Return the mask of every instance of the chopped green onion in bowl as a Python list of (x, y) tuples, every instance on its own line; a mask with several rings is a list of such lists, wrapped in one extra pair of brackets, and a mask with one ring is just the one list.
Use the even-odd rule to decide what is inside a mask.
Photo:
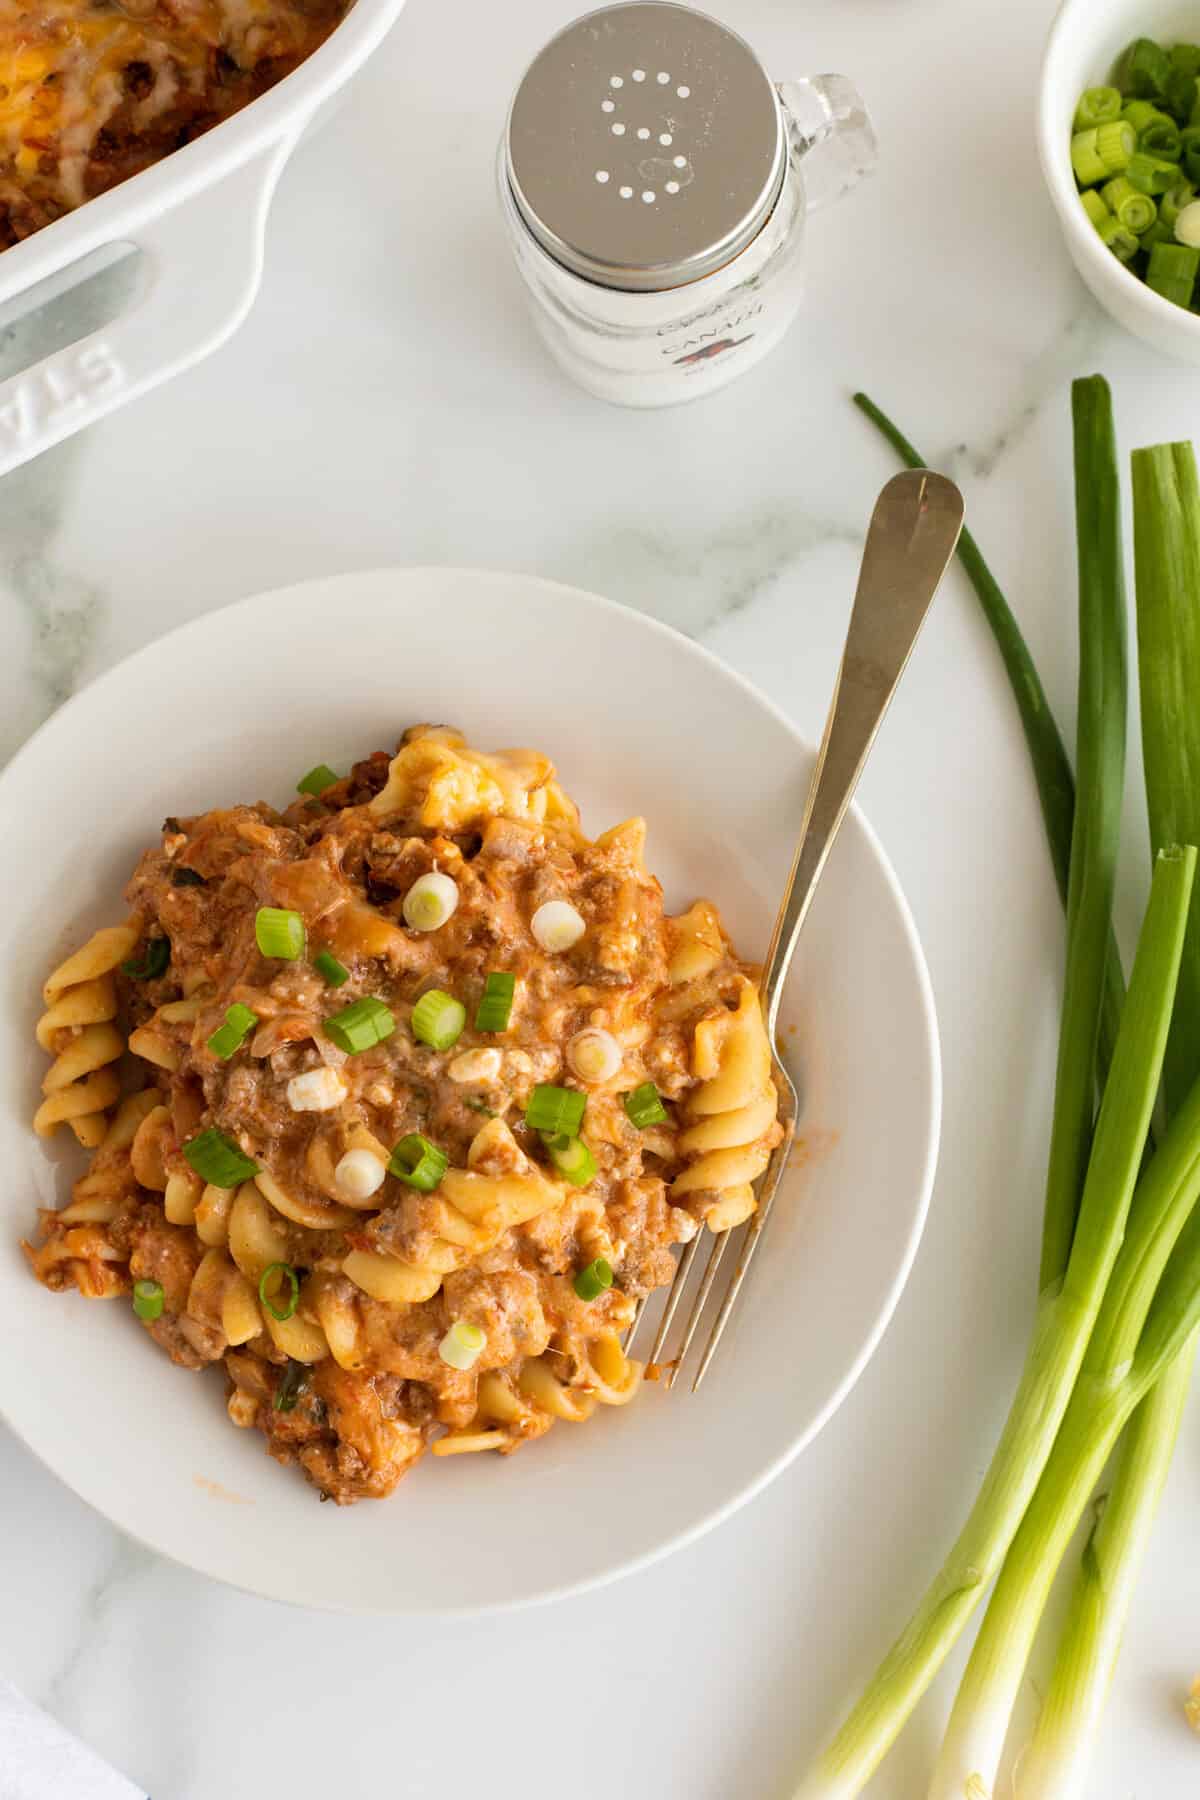
[(1200, 204), (1195, 198), (1200, 179), (1200, 45), (1179, 44), (1166, 48), (1149, 38), (1138, 38), (1123, 54), (1111, 83), (1087, 88), (1080, 97), (1072, 120), (1070, 152), (1082, 209), (1103, 245), (1137, 278), (1162, 298), (1183, 309), (1200, 312), (1200, 293), (1190, 256), (1173, 253), (1200, 249)]

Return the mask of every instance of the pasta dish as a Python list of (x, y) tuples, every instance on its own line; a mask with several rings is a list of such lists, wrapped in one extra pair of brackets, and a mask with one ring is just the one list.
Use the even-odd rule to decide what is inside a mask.
[(638, 1300), (673, 1277), (672, 1246), (743, 1223), (755, 1208), (754, 1184), (781, 1135), (767, 1039), (752, 971), (738, 960), (710, 901), (672, 918), (644, 861), (645, 821), (633, 818), (589, 841), (550, 761), (530, 749), (481, 754), (450, 728), (418, 726), (341, 777), (322, 765), (305, 776), (287, 809), (241, 804), (164, 822), (161, 846), (144, 852), (127, 887), (128, 922), (102, 929), (49, 975), (37, 1041), (51, 1059), (34, 1125), (44, 1137), (66, 1126), (93, 1154), (66, 1207), (41, 1213), (41, 1243), (24, 1249), (46, 1287), (126, 1300), (142, 1329), (182, 1368), (224, 1367), (231, 1421), (263, 1432), (269, 1452), (339, 1503), (386, 1495), (423, 1453), (512, 1452), (561, 1420), (577, 1422), (635, 1396), (644, 1371), (621, 1347)]
[(0, 248), (5, 248), (180, 147), (241, 108), (294, 69), (322, 43), (346, 11), (344, 0), (0, 0)]

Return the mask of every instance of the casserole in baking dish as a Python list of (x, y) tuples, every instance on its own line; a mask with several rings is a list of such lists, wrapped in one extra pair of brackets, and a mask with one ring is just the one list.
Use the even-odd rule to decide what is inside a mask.
[[(142, 252), (140, 288), (133, 305), (112, 323), (0, 382), (0, 475), (195, 362), (223, 342), (246, 314), (259, 284), (266, 213), (282, 165), (316, 112), (358, 69), (399, 15), (403, 0), (303, 0), (0, 0), (0, 247), (0, 324), (7, 324), (69, 286), (101, 253), (132, 245)], [(34, 14), (48, 29), (29, 29)]]

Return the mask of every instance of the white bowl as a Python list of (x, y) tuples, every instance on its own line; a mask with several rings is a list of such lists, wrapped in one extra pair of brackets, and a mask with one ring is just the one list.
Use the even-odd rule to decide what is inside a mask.
[(1200, 41), (1200, 8), (1186, 0), (1064, 0), (1050, 35), (1042, 72), (1038, 126), (1040, 161), (1070, 254), (1084, 282), (1112, 318), (1154, 348), (1177, 359), (1200, 364), (1200, 317), (1161, 297), (1125, 269), (1100, 240), (1082, 208), (1070, 161), (1071, 122), (1080, 95), (1086, 87), (1108, 82), (1119, 54), (1138, 36), (1150, 36), (1165, 44)]
[(121, 885), (165, 815), (258, 796), (284, 802), (300, 772), (320, 759), (342, 767), (423, 718), (455, 720), (485, 747), (529, 742), (551, 753), (593, 832), (637, 811), (650, 821), (650, 860), (676, 907), (702, 892), (718, 901), (743, 955), (762, 954), (790, 859), (812, 758), (782, 716), (705, 652), (651, 620), (565, 587), (512, 575), (416, 569), (353, 575), (267, 595), (207, 616), (145, 649), (67, 704), (0, 775), (0, 832), (11, 872), (0, 996), (0, 1157), (8, 1170), (0, 1242), (0, 1303), (10, 1353), (0, 1362), (0, 1411), (38, 1457), (131, 1536), (197, 1569), (274, 1598), (351, 1611), (462, 1612), (528, 1601), (595, 1584), (694, 1537), (755, 1493), (809, 1441), (847, 1393), (879, 1339), (914, 1257), (932, 1181), (939, 1127), (940, 1075), (933, 998), (910, 916), (887, 861), (860, 815), (848, 817), (807, 924), (784, 1015), (803, 1100), (803, 1143), (721, 1355), (697, 1398), (648, 1385), (635, 1403), (580, 1427), (564, 1424), (510, 1458), (427, 1459), (389, 1500), (338, 1511), (265, 1455), (261, 1438), (228, 1425), (219, 1374), (185, 1374), (150, 1347), (125, 1306), (48, 1293), (34, 1282), (16, 1245), (39, 1204), (63, 1197), (80, 1155), (70, 1143), (47, 1150), (29, 1131), (43, 1062), (32, 1038), (42, 972), (97, 923), (122, 917)]

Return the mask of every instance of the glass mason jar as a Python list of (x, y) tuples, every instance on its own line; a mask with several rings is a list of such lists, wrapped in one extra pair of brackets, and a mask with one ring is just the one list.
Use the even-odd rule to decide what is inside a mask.
[(506, 229), (541, 337), (566, 373), (599, 398), (631, 406), (666, 406), (713, 391), (756, 363), (780, 341), (801, 303), (803, 226), (807, 211), (842, 195), (875, 165), (875, 137), (856, 89), (842, 76), (828, 75), (773, 85), (746, 42), (719, 22), (681, 5), (637, 0), (592, 13), (564, 29), (536, 58), (518, 86), (499, 151), (497, 180)]

